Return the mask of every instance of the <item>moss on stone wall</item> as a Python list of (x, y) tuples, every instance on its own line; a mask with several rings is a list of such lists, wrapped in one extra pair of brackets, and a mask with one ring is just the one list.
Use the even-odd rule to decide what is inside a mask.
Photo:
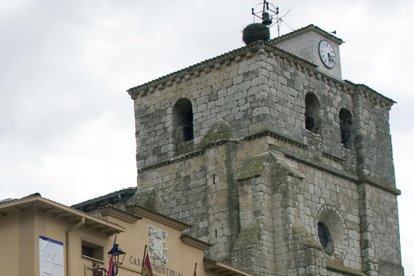
[(234, 245), (234, 250), (249, 248), (253, 247), (254, 245), (258, 244), (261, 229), (260, 229), (259, 225), (255, 224), (248, 227), (243, 228), (243, 229), (240, 233), (237, 240)]
[(269, 156), (270, 155), (266, 154), (264, 155), (254, 156), (244, 161), (241, 166), (237, 175), (237, 177), (239, 180), (251, 178), (256, 177), (262, 175), (263, 172), (265, 168), (267, 162), (269, 162)]
[(270, 173), (272, 178), (279, 178), (289, 175), (302, 179), (304, 178), (303, 175), (278, 158), (271, 152), (267, 152), (260, 155), (253, 156), (243, 161), (238, 171), (237, 175), (237, 179), (240, 180), (251, 178), (259, 176), (263, 174), (267, 165), (271, 169)]
[(296, 240), (305, 248), (314, 248), (319, 250), (323, 250), (323, 249), (319, 244), (313, 237), (310, 233), (309, 233), (301, 226), (295, 226), (291, 228), (293, 229), (292, 230), (295, 241)]
[(227, 140), (237, 138), (236, 134), (234, 130), (229, 124), (224, 121), (219, 121), (210, 128), (208, 132), (204, 135), (199, 145), (201, 148), (210, 144), (213, 144), (219, 141)]

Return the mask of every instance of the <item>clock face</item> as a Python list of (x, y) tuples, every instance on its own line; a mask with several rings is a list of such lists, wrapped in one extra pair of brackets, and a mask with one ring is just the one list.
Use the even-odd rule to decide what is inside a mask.
[(334, 67), (336, 62), (336, 58), (334, 50), (332, 46), (329, 42), (325, 40), (320, 40), (318, 50), (320, 58), (322, 62), (326, 67), (330, 69)]

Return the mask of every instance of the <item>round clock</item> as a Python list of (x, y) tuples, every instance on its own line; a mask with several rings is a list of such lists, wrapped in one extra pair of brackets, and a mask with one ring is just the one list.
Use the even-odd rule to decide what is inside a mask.
[(336, 59), (335, 52), (332, 46), (329, 42), (325, 40), (321, 40), (319, 43), (318, 49), (319, 55), (321, 60), (324, 65), (325, 66), (330, 69), (334, 67), (336, 62)]

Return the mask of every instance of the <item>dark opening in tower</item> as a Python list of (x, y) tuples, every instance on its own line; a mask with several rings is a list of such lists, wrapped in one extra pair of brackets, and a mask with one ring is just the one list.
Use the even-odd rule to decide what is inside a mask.
[(193, 114), (191, 101), (187, 99), (183, 98), (176, 102), (173, 108), (173, 122), (176, 133), (176, 139), (177, 143), (180, 143), (188, 141), (193, 140), (194, 136), (193, 135)]
[(352, 115), (350, 111), (344, 108), (342, 108), (339, 113), (340, 125), (340, 132), (341, 142), (345, 148), (351, 148), (352, 144)]
[(318, 235), (321, 246), (323, 247), (326, 253), (331, 254), (334, 252), (334, 245), (332, 237), (328, 227), (322, 222), (318, 222)]
[(320, 113), (320, 104), (318, 99), (314, 93), (307, 93), (305, 99), (305, 125), (306, 129), (314, 133), (320, 133), (321, 122)]

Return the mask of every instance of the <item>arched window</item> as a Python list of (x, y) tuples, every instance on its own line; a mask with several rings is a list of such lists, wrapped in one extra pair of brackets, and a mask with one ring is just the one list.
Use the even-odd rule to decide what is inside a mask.
[(345, 256), (349, 246), (349, 239), (344, 219), (340, 212), (333, 206), (329, 205), (322, 205), (318, 213), (316, 233), (320, 244), (326, 253), (330, 255), (334, 254), (339, 260), (343, 260), (344, 256)]
[(321, 122), (320, 113), (320, 104), (318, 99), (314, 93), (307, 93), (305, 99), (305, 128), (310, 131), (314, 133), (320, 133)]
[(191, 101), (187, 99), (183, 98), (176, 102), (173, 108), (173, 122), (176, 133), (176, 138), (178, 143), (186, 142), (187, 141), (193, 140), (194, 136), (193, 135), (193, 114)]
[(351, 148), (352, 142), (352, 115), (350, 111), (344, 108), (342, 108), (339, 113), (340, 125), (340, 132), (341, 142), (345, 148)]

